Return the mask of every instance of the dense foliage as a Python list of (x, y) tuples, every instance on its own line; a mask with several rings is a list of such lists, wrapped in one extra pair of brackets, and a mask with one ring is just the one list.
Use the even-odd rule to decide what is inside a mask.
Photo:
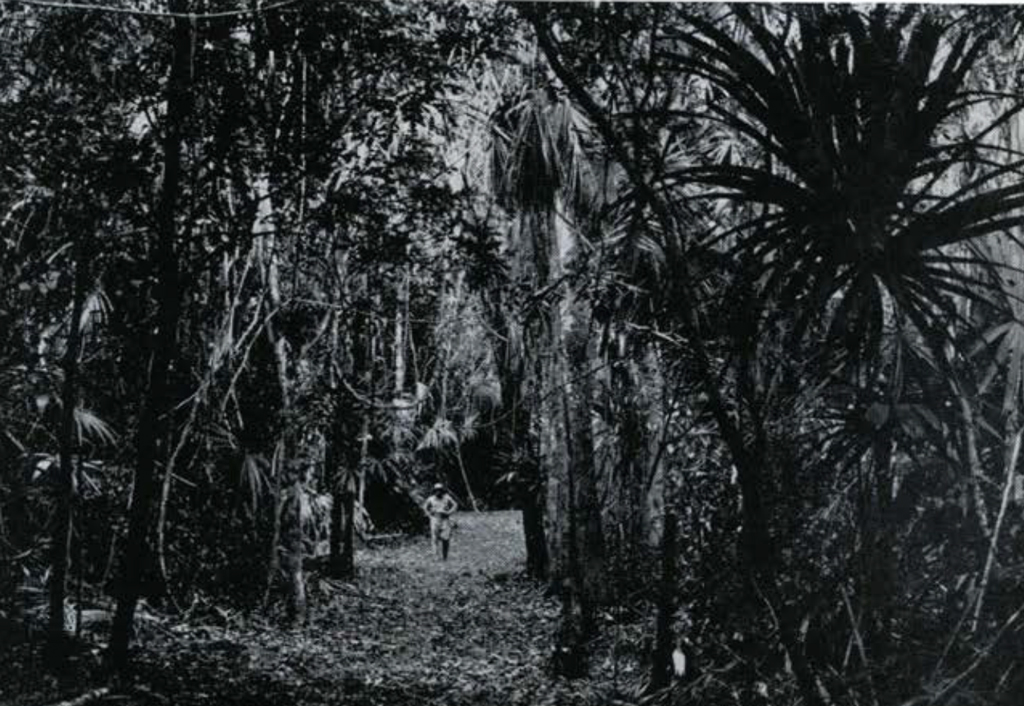
[[(1019, 703), (1024, 677), (1016, 657), (1024, 648), (1024, 479), (1019, 470), (1024, 395), (1022, 14), (1011, 8), (593, 4), (351, 3), (139, 0), (115, 10), (9, 1), (0, 5), (0, 619), (8, 634), (45, 628), (48, 664), (60, 671), (89, 611), (110, 619), (109, 665), (125, 668), (138, 601), (180, 617), (206, 602), (303, 625), (324, 596), (313, 577), (360, 580), (354, 552), (377, 535), (423, 530), (422, 489), (441, 480), (467, 509), (522, 509), (526, 571), (561, 602), (549, 662), (557, 677), (594, 676), (603, 639), (627, 622), (649, 637), (631, 646), (645, 667), (644, 698), (721, 703)], [(619, 687), (617, 670), (609, 700), (642, 698)]]

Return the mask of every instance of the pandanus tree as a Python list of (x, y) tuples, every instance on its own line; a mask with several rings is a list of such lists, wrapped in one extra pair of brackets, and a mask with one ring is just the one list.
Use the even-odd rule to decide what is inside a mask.
[[(876, 435), (885, 438), (900, 421), (902, 394), (913, 385), (911, 376), (891, 375), (900, 362), (892, 357), (907, 347), (887, 345), (893, 336), (918, 339), (949, 383), (931, 392), (959, 402), (951, 427), (971, 423), (969, 402), (964, 399), (965, 352), (953, 330), (971, 327), (960, 303), (988, 301), (994, 290), (972, 265), (985, 255), (958, 247), (1000, 232), (1020, 222), (1024, 183), (1004, 176), (1018, 171), (1023, 163), (995, 138), (998, 129), (1020, 111), (1020, 102), (1005, 103), (1000, 95), (972, 89), (967, 79), (993, 36), (987, 28), (914, 10), (879, 8), (866, 15), (853, 9), (797, 16), (794, 28), (800, 43), (788, 43), (774, 31), (781, 18), (758, 19), (742, 10), (736, 17), (751, 39), (743, 46), (709, 22), (691, 19), (693, 31), (678, 38), (690, 50), (684, 55), (667, 50), (665, 59), (728, 93), (728, 107), (708, 103), (707, 113), (754, 150), (760, 163), (694, 165), (671, 171), (667, 178), (702, 188), (701, 198), (763, 206), (717, 237), (715, 244), (751, 271), (736, 278), (747, 286), (753, 276), (765, 323), (785, 317), (788, 340), (798, 340), (815, 327), (823, 331), (825, 347), (839, 355), (828, 373), (853, 386), (860, 401), (870, 400)], [(865, 542), (872, 567), (884, 566), (894, 560), (883, 539), (892, 444), (868, 444), (875, 483), (873, 516), (883, 518), (872, 540)], [(888, 641), (881, 596), (892, 589), (893, 567), (871, 574), (864, 592), (867, 632), (878, 657), (885, 657)], [(958, 456), (965, 473), (981, 472), (966, 435), (957, 434)], [(1003, 109), (980, 121), (971, 111), (997, 100)], [(869, 390), (884, 381), (884, 392), (873, 398)], [(761, 492), (752, 481), (744, 495)], [(771, 558), (773, 547), (758, 555)], [(984, 522), (984, 507), (975, 509)]]
[[(595, 83), (581, 69), (581, 57), (567, 49), (573, 30), (586, 41), (588, 25), (569, 18), (561, 25), (543, 10), (527, 9), (549, 64), (630, 178), (635, 201), (652, 215), (651, 238), (665, 267), (660, 270), (685, 349), (734, 463), (743, 499), (742, 549), (750, 580), (768, 606), (806, 703), (829, 703), (832, 698), (819, 669), (803, 647), (799, 623), (808, 613), (781, 591), (779, 568), (782, 559), (767, 490), (782, 458), (765, 414), (781, 388), (841, 382), (856, 392), (846, 417), (871, 418), (875, 434), (897, 420), (901, 393), (923, 389), (893, 368), (894, 330), (926, 356), (948, 381), (958, 380), (964, 352), (950, 332), (953, 325), (967, 325), (958, 301), (983, 301), (993, 289), (971, 264), (983, 256), (957, 248), (1020, 223), (1024, 182), (1001, 178), (1020, 171), (1019, 156), (997, 161), (994, 155), (1010, 153), (991, 137), (1020, 110), (1020, 102), (1002, 101), (1002, 109), (985, 120), (962, 120), (978, 106), (1004, 97), (971, 88), (968, 79), (992, 38), (993, 28), (965, 12), (941, 16), (915, 7), (895, 9), (880, 6), (870, 11), (854, 8), (797, 11), (735, 7), (718, 15), (682, 7), (664, 11), (645, 28), (644, 40), (626, 48), (637, 74), (648, 78), (634, 91), (649, 100), (641, 106), (605, 100), (627, 81), (610, 71)], [(877, 471), (871, 493), (878, 503), (887, 496), (892, 444), (866, 444), (857, 458)], [(704, 293), (709, 270), (720, 272), (735, 324), (709, 329), (706, 318), (715, 305)], [(795, 371), (770, 352), (816, 349), (816, 365)], [(866, 648), (884, 659), (890, 627), (878, 623)], [(884, 610), (866, 600), (867, 623), (884, 619)], [(953, 383), (928, 392), (953, 397)], [(700, 144), (685, 142), (695, 129), (702, 130)], [(866, 552), (886, 541), (880, 531)], [(882, 399), (869, 397), (881, 385)], [(954, 414), (944, 421), (959, 426)]]

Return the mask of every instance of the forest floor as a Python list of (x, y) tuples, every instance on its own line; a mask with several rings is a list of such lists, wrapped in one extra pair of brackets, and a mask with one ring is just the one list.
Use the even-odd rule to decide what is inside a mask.
[[(523, 578), (524, 556), (519, 512), (458, 514), (449, 560), (443, 563), (431, 555), (428, 538), (416, 537), (357, 552), (357, 577), (350, 584), (310, 576), (310, 619), (305, 627), (285, 630), (262, 618), (245, 617), (218, 609), (209, 624), (168, 620), (145, 630), (131, 679), (89, 702), (96, 706), (182, 706), (213, 703), (261, 706), (275, 704), (359, 706), (373, 704), (594, 704), (634, 691), (642, 676), (632, 647), (643, 629), (641, 624), (609, 626), (594, 652), (590, 679), (569, 682), (551, 677), (549, 668), (553, 635), (557, 625), (558, 605), (537, 583)], [(15, 693), (7, 693), (0, 665), (0, 705), (38, 706), (76, 697), (99, 685), (85, 677), (44, 679), (22, 660), (20, 677), (10, 680)]]

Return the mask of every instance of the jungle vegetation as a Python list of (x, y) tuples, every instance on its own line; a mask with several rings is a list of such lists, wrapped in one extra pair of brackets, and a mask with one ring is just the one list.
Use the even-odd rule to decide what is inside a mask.
[(0, 634), (41, 649), (40, 670), (62, 671), (86, 637), (85, 617), (102, 615), (102, 671), (122, 674), (145, 645), (139, 610), (186, 619), (200, 603), (301, 630), (325, 598), (312, 577), (361, 585), (359, 559), (378, 536), (423, 532), (424, 490), (443, 481), (467, 511), (520, 510), (524, 575), (559, 606), (556, 626), (543, 646), (553, 679), (590, 679), (603, 671), (597, 646), (622, 623), (634, 624), (639, 686), (601, 690), (596, 703), (1018, 704), (1024, 689), (1024, 477), (1019, 466), (1024, 429), (1024, 46), (1021, 11), (1013, 7), (685, 4), (133, 0), (105, 5), (0, 0)]

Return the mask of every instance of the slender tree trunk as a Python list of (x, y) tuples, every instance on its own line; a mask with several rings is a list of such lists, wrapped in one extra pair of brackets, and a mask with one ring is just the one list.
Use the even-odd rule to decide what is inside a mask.
[(519, 499), (523, 522), (527, 572), (529, 576), (538, 580), (546, 580), (549, 576), (549, 559), (547, 541), (545, 534), (544, 499), (546, 492), (546, 478), (539, 461), (539, 453), (531, 433), (532, 415), (522, 402), (522, 387), (518, 388), (514, 409), (520, 410), (513, 413), (513, 427), (510, 436), (513, 446), (512, 454), (519, 476)]
[(337, 501), (340, 510), (335, 515), (337, 522), (334, 531), (338, 532), (339, 537), (337, 550), (332, 555), (332, 576), (339, 578), (349, 578), (355, 575), (354, 552), (355, 502), (355, 492), (351, 489), (352, 477), (350, 472), (345, 480), (346, 488), (339, 493)]
[[(539, 461), (539, 455), (531, 435), (532, 414), (523, 402), (523, 391), (522, 374), (506, 375), (502, 380), (504, 404), (502, 413), (504, 420), (500, 436), (506, 440), (506, 455), (511, 459), (518, 477), (518, 490), (517, 495), (523, 523), (527, 574), (536, 580), (546, 580), (549, 574), (548, 550), (544, 524), (544, 508), (545, 486), (544, 477)], [(512, 389), (507, 396), (504, 392), (506, 384)]]
[(284, 571), (288, 598), (287, 607), (287, 618), (290, 624), (297, 625), (305, 622), (307, 610), (303, 562), (304, 538), (301, 511), (304, 491), (303, 473), (297, 460), (290, 458), (285, 465), (289, 471), (290, 479), (286, 500), (282, 514), (282, 526), (281, 539), (282, 557), (281, 566)]
[[(518, 477), (517, 496), (523, 524), (527, 575), (540, 581), (549, 578), (548, 549), (544, 525), (544, 511), (545, 483), (535, 442), (531, 437), (531, 413), (522, 400), (522, 373), (515, 375), (506, 375), (502, 380), (503, 392), (503, 422), (499, 437), (505, 440), (503, 447)], [(504, 391), (506, 383), (511, 389), (507, 396)]]
[(666, 497), (661, 553), (661, 574), (656, 623), (656, 632), (649, 687), (652, 692), (667, 686), (671, 683), (673, 642), (672, 624), (676, 607), (676, 536), (677, 532), (676, 519), (670, 508), (670, 499)]
[(64, 359), (64, 381), (62, 393), (62, 409), (59, 445), (59, 471), (56, 487), (56, 508), (51, 550), (51, 571), (49, 587), (49, 614), (47, 651), (48, 661), (57, 668), (62, 664), (66, 655), (65, 600), (70, 553), (74, 499), (74, 458), (77, 448), (75, 422), (75, 414), (78, 404), (79, 359), (82, 342), (81, 320), (87, 294), (88, 280), (86, 254), (82, 241), (84, 237), (80, 232), (76, 237), (80, 244), (75, 249), (75, 264), (72, 309), (67, 347)]
[(394, 389), (396, 397), (401, 397), (405, 389), (406, 379), (406, 338), (408, 331), (409, 281), (408, 265), (403, 269), (400, 281), (398, 283), (394, 335), (394, 348), (395, 372)]
[[(127, 666), (128, 649), (137, 603), (142, 587), (142, 574), (147, 556), (147, 543), (155, 467), (170, 394), (169, 370), (177, 347), (177, 328), (181, 305), (175, 218), (181, 190), (183, 133), (191, 108), (191, 52), (193, 45), (193, 22), (184, 15), (173, 19), (171, 68), (167, 91), (167, 112), (164, 128), (163, 182), (157, 212), (158, 237), (155, 252), (158, 309), (156, 333), (150, 339), (152, 362), (138, 426), (137, 441), (137, 460), (128, 533), (123, 561), (121, 593), (112, 626), (108, 660), (113, 669), (122, 669)], [(183, 15), (189, 10), (187, 0), (170, 0), (170, 10)]]
[(272, 455), (271, 467), (273, 511), (270, 540), (267, 551), (266, 575), (264, 585), (264, 590), (261, 603), (264, 610), (269, 607), (276, 580), (281, 567), (280, 556), (280, 544), (282, 519), (284, 504), (283, 466), (285, 453), (282, 440), (277, 442)]
[(511, 427), (506, 433), (512, 447), (510, 456), (514, 461), (519, 478), (518, 495), (523, 523), (527, 574), (532, 578), (543, 581), (549, 577), (549, 559), (545, 532), (544, 501), (546, 490), (545, 474), (540, 464), (539, 453), (532, 431), (533, 413), (524, 402), (525, 386), (524, 382), (526, 368), (525, 361), (520, 361), (509, 403), (503, 406), (505, 415), (510, 415)]
[(467, 494), (473, 512), (479, 512), (478, 504), (469, 482), (468, 474), (464, 464), (461, 452), (461, 441), (457, 439), (455, 442), (455, 453), (457, 462)]
[(618, 482), (620, 497), (618, 512), (621, 521), (623, 545), (618, 554), (625, 562), (624, 568), (630, 569), (629, 557), (636, 555), (630, 549), (639, 547), (643, 532), (643, 497), (647, 440), (643, 430), (641, 405), (638, 399), (640, 383), (636, 380), (632, 363), (628, 357), (622, 357), (611, 364), (612, 394), (621, 410), (617, 420), (618, 460)]
[(347, 578), (354, 575), (354, 545), (355, 479), (359, 458), (357, 435), (358, 431), (354, 423), (355, 407), (350, 395), (343, 388), (339, 388), (335, 422), (333, 426), (330, 453), (332, 503), (329, 569), (330, 575), (335, 578)]
[(892, 604), (899, 590), (896, 585), (897, 567), (897, 557), (893, 545), (893, 531), (890, 513), (890, 503), (892, 483), (891, 473), (893, 441), (889, 430), (878, 430), (876, 434), (871, 461), (872, 477), (869, 490), (869, 532), (870, 540), (865, 548), (868, 557), (863, 621), (872, 657), (880, 663), (888, 659), (891, 643)]
[[(305, 621), (306, 609), (305, 583), (303, 573), (303, 532), (301, 514), (304, 490), (303, 476), (304, 470), (297, 459), (298, 441), (291, 426), (294, 394), (289, 359), (287, 340), (268, 315), (266, 331), (273, 348), (281, 399), (281, 413), (283, 456), (278, 472), (282, 474), (281, 487), (280, 532), (280, 568), (284, 573), (288, 599), (287, 614), (290, 623), (297, 624)], [(283, 301), (280, 286), (280, 272), (274, 236), (265, 236), (263, 241), (268, 291), (273, 310), (280, 311)], [(268, 194), (261, 194), (261, 207), (267, 209), (260, 220), (264, 225), (269, 222), (273, 213), (273, 207)]]
[(174, 474), (178, 459), (187, 442), (195, 423), (203, 394), (198, 390), (192, 403), (187, 421), (166, 463), (162, 480), (156, 522), (156, 537), (155, 558), (163, 595), (169, 598), (173, 606), (177, 604), (170, 592), (170, 581), (166, 558), (166, 531), (167, 513)]

